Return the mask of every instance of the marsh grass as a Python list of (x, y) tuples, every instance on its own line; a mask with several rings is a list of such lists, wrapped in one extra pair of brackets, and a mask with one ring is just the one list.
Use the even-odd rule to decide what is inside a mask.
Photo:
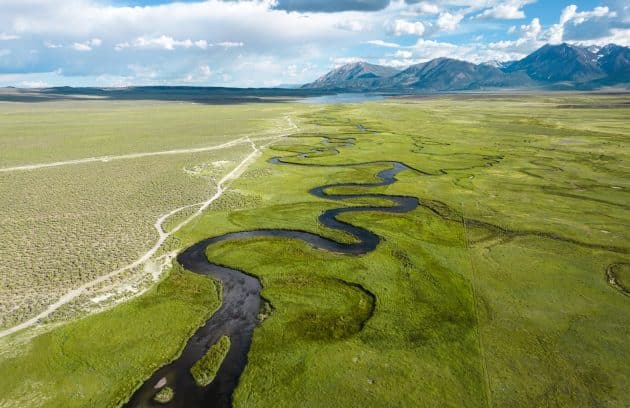
[[(54, 407), (118, 406), (128, 399), (134, 389), (158, 367), (176, 357), (180, 352), (187, 338), (192, 335), (199, 325), (220, 306), (220, 285), (207, 277), (194, 274), (176, 266), (163, 281), (142, 296), (108, 311), (69, 323), (32, 339), (26, 347), (21, 347), (10, 355), (0, 355), (0, 369), (3, 379), (0, 383), (0, 401), (7, 406), (25, 406), (22, 397), (26, 394), (34, 396), (26, 405)], [(30, 390), (46, 390), (42, 393), (31, 394)]]
[(173, 399), (175, 394), (172, 388), (168, 387), (164, 387), (155, 395), (154, 400), (159, 403), (164, 404), (168, 403), (169, 402)]
[(203, 357), (192, 366), (191, 373), (197, 384), (202, 387), (209, 385), (214, 379), (223, 361), (229, 352), (230, 346), (230, 340), (228, 336), (222, 336), (215, 344), (211, 346)]

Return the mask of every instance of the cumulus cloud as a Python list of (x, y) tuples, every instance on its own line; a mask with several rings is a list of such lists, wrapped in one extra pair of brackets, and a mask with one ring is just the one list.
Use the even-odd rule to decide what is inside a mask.
[(399, 44), (392, 42), (388, 42), (381, 40), (370, 40), (365, 43), (372, 45), (380, 47), (391, 48), (399, 48), (400, 46)]
[(425, 25), (421, 22), (411, 22), (400, 19), (396, 19), (393, 24), (391, 30), (395, 36), (410, 35), (422, 36), (425, 31)]
[(404, 12), (404, 14), (413, 15), (434, 15), (440, 13), (440, 6), (434, 2), (423, 1), (419, 1), (413, 2), (407, 1), (407, 3), (411, 5)]
[(424, 1), (417, 4), (416, 8), (420, 13), (425, 14), (438, 14), (440, 10), (440, 8), (435, 4), (429, 3)]
[(63, 45), (54, 43), (47, 41), (43, 43), (46, 48), (52, 49), (63, 48)]
[(131, 42), (125, 42), (116, 44), (115, 49), (118, 50), (122, 50), (127, 48), (148, 49), (160, 49), (172, 51), (178, 48), (190, 48), (195, 47), (203, 49), (207, 48), (207, 41), (201, 40), (194, 41), (190, 39), (181, 40), (177, 40), (170, 36), (164, 35), (157, 37), (139, 37), (130, 43)]
[(199, 66), (192, 72), (186, 74), (182, 81), (186, 83), (203, 83), (207, 81), (214, 73), (207, 63)]
[(393, 55), (397, 58), (400, 58), (404, 60), (408, 60), (412, 58), (413, 56), (413, 52), (405, 50), (399, 50)]
[[(627, 43), (624, 39), (624, 32), (630, 32), (630, 22), (617, 19), (620, 15), (617, 11), (606, 6), (600, 6), (593, 9), (579, 12), (577, 5), (570, 5), (563, 10), (558, 23), (550, 27), (549, 32), (549, 42), (554, 43), (559, 43), (564, 41), (577, 42), (591, 41), (611, 37), (614, 31), (620, 38), (620, 42)], [(620, 12), (624, 12), (623, 8)]]
[(83, 52), (86, 51), (91, 51), (92, 49), (90, 46), (84, 43), (75, 43), (71, 46), (74, 50)]
[(577, 5), (569, 5), (562, 10), (557, 23), (551, 25), (546, 28), (542, 26), (539, 18), (535, 18), (529, 23), (510, 30), (511, 34), (519, 34), (517, 40), (506, 40), (489, 43), (487, 49), (499, 51), (512, 55), (513, 59), (522, 57), (547, 43), (556, 44), (566, 42), (584, 45), (604, 45), (608, 43), (613, 43), (630, 46), (630, 31), (627, 24), (619, 20), (620, 11), (604, 6), (596, 7), (592, 10), (578, 11)]
[(526, 17), (522, 7), (533, 2), (536, 0), (509, 0), (495, 5), (485, 10), (476, 17), (483, 18), (504, 19), (508, 20), (515, 19), (522, 19)]
[[(96, 47), (100, 47), (102, 44), (102, 40), (98, 38), (96, 38), (83, 42), (77, 42), (73, 43), (70, 47), (76, 51), (85, 52), (92, 51)], [(51, 45), (47, 48), (59, 48), (63, 46), (53, 44), (49, 44)]]
[(243, 47), (245, 44), (240, 41), (223, 41), (216, 43), (210, 43), (205, 40), (192, 40), (190, 39), (178, 40), (166, 35), (162, 35), (158, 37), (140, 37), (130, 42), (124, 42), (116, 44), (114, 48), (117, 51), (122, 51), (126, 49), (152, 49), (174, 51), (177, 49), (189, 49), (193, 48), (203, 50), (213, 47), (218, 47), (226, 49), (237, 48)]
[(211, 45), (216, 46), (222, 47), (226, 49), (243, 47), (244, 45), (244, 43), (242, 42), (225, 41), (214, 44)]
[(446, 31), (454, 31), (458, 26), (464, 17), (462, 14), (453, 14), (446, 12), (440, 14), (437, 20), (437, 26), (439, 30)]
[(368, 25), (362, 21), (356, 20), (344, 20), (339, 22), (335, 23), (334, 27), (343, 30), (353, 32), (360, 32), (368, 30)]
[(365, 59), (358, 57), (337, 57), (332, 60), (333, 67), (337, 68), (347, 64), (349, 64), (363, 61)]
[(329, 12), (352, 11), (372, 11), (381, 10), (388, 6), (390, 0), (319, 0), (315, 1), (311, 0), (278, 0), (275, 8), (288, 11), (309, 12)]
[(431, 40), (418, 39), (415, 44), (397, 52), (389, 58), (383, 58), (379, 60), (380, 64), (397, 68), (405, 68), (409, 66), (427, 61), (434, 58), (445, 57), (456, 57), (454, 51), (458, 50), (458, 46), (450, 43)]
[[(613, 31), (619, 33), (630, 30), (630, 21), (626, 22), (619, 18), (619, 12), (606, 6), (595, 7), (593, 10), (579, 11), (575, 4), (564, 8), (559, 22), (550, 28), (550, 42), (555, 43), (566, 41), (577, 42), (586, 41), (609, 37), (612, 35)], [(622, 14), (624, 10), (620, 10)]]
[(14, 34), (0, 33), (0, 41), (7, 41), (20, 39), (20, 36)]
[(607, 0), (599, 7), (584, 9), (572, 6), (563, 9), (555, 3), (556, 24), (543, 25), (541, 16), (531, 15), (529, 22), (508, 23), (511, 19), (524, 18), (531, 0), (247, 0), (162, 1), (160, 5), (137, 7), (122, 7), (118, 1), (106, 0), (0, 0), (2, 4), (0, 44), (0, 85), (40, 80), (52, 84), (64, 83), (101, 86), (111, 84), (164, 84), (191, 83), (221, 85), (261, 86), (266, 84), (307, 82), (342, 61), (367, 60), (400, 67), (441, 56), (454, 57), (479, 62), (492, 59), (502, 60), (518, 58), (547, 42), (567, 41), (588, 44), (609, 41), (625, 44), (630, 43), (630, 11), (626, 0)]

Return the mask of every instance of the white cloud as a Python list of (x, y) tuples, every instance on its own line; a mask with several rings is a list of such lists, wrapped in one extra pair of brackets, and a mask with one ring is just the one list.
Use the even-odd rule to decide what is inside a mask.
[(437, 20), (437, 26), (439, 30), (444, 31), (452, 31), (456, 30), (459, 24), (464, 17), (464, 14), (453, 14), (446, 12), (440, 14)]
[(387, 42), (382, 40), (368, 40), (370, 41), (366, 41), (366, 43), (372, 45), (380, 47), (391, 48), (399, 48), (400, 46), (399, 44), (391, 42)]
[(413, 56), (413, 52), (404, 50), (399, 50), (393, 55), (397, 58), (406, 59), (411, 59)]
[(337, 57), (339, 58), (334, 58), (332, 61), (335, 68), (348, 64), (353, 63), (360, 62), (364, 60), (363, 58), (355, 57)]
[(201, 65), (199, 69), (201, 73), (203, 76), (207, 77), (211, 75), (212, 75), (212, 71), (207, 64), (202, 66)]
[[(583, 25), (591, 20), (609, 20), (618, 16), (616, 11), (612, 11), (607, 7), (596, 7), (591, 11), (578, 12), (578, 7), (575, 5), (568, 5), (562, 12), (558, 23), (551, 26), (548, 31), (548, 41), (553, 44), (557, 44), (569, 40), (566, 36), (567, 29), (571, 28), (575, 30), (580, 30), (577, 26)], [(610, 34), (608, 26), (605, 22), (604, 27), (605, 35), (596, 36), (594, 32), (590, 34), (598, 37), (606, 37)], [(587, 28), (583, 27), (581, 29), (585, 34), (589, 31)]]
[(128, 42), (123, 42), (115, 45), (114, 49), (117, 51), (121, 51), (123, 50), (131, 47), (131, 44)]
[(497, 4), (488, 9), (487, 9), (477, 16), (479, 18), (485, 18), (504, 19), (508, 20), (513, 19), (522, 19), (526, 17), (524, 11), (522, 10), (523, 6), (533, 2), (536, 0), (508, 0), (508, 1)]
[(16, 40), (20, 39), (20, 36), (13, 34), (0, 33), (0, 41), (5, 41)]
[[(102, 44), (102, 40), (98, 38), (94, 38), (84, 42), (75, 42), (69, 47), (77, 51), (84, 52), (92, 51), (96, 47), (100, 47)], [(51, 44), (47, 44), (47, 48), (59, 48), (64, 47), (59, 45)]]
[(534, 18), (529, 25), (522, 25), (521, 28), (522, 33), (525, 40), (530, 40), (534, 41), (539, 39), (539, 37), (542, 32), (542, 26), (540, 22), (539, 18)]
[(341, 21), (334, 24), (334, 27), (338, 29), (353, 32), (359, 32), (366, 31), (369, 26), (364, 22), (357, 20), (344, 20), (346, 21)]
[(395, 36), (409, 35), (413, 35), (422, 36), (425, 31), (425, 25), (421, 22), (411, 22), (399, 19), (394, 21), (392, 28), (392, 31)]
[(440, 8), (435, 4), (423, 1), (414, 6), (414, 11), (417, 11), (418, 13), (425, 14), (438, 14), (440, 10)]
[(212, 45), (222, 47), (226, 49), (235, 48), (239, 48), (244, 46), (244, 43), (242, 42), (225, 41), (214, 44)]
[[(541, 46), (544, 42), (542, 39), (543, 29), (541, 24), (539, 18), (533, 18), (530, 24), (525, 25), (521, 25), (519, 29), (520, 36), (517, 40), (493, 42), (488, 44), (488, 48), (494, 50), (510, 50), (513, 52), (519, 52), (520, 54), (524, 54), (532, 50)], [(514, 32), (518, 31), (515, 28)]]
[(565, 24), (575, 16), (577, 10), (577, 6), (575, 5), (570, 5), (566, 7), (565, 7), (562, 12), (560, 18), (559, 24), (563, 25)]
[(382, 58), (377, 63), (395, 68), (405, 68), (412, 65), (428, 61), (435, 58), (444, 57), (457, 57), (458, 46), (454, 44), (432, 40), (418, 39), (414, 45), (410, 46), (403, 50), (399, 50), (390, 58)]
[(193, 41), (189, 39), (181, 40), (175, 40), (172, 36), (161, 35), (161, 36), (152, 38), (150, 37), (140, 37), (135, 40), (132, 44), (132, 48), (153, 48), (169, 50), (173, 50), (180, 47), (185, 48), (191, 48), (193, 45)]
[(600, 7), (602, 6), (594, 8), (592, 11), (580, 12), (575, 14), (572, 19), (576, 25), (581, 24), (588, 20), (595, 18), (606, 17), (616, 17), (617, 13), (611, 10), (607, 7)]
[(44, 44), (45, 47), (51, 49), (63, 48), (63, 45), (57, 44), (50, 42), (46, 41)]
[(120, 51), (130, 48), (139, 49), (152, 49), (172, 51), (179, 49), (188, 49), (195, 48), (205, 50), (211, 47), (220, 47), (226, 49), (243, 47), (245, 44), (240, 41), (224, 41), (216, 43), (210, 43), (206, 40), (190, 40), (192, 39), (177, 40), (170, 36), (162, 35), (158, 37), (139, 37), (132, 41), (119, 43), (115, 45), (115, 50)]
[(208, 42), (205, 40), (196, 40), (198, 41), (194, 41), (195, 48), (196, 47), (200, 49), (207, 49), (208, 47)]
[[(617, 12), (606, 7), (599, 7), (579, 13), (577, 6), (571, 5), (564, 8), (561, 13), (558, 22), (546, 28), (542, 26), (538, 18), (532, 19), (531, 23), (509, 31), (514, 34), (518, 33), (520, 37), (515, 40), (504, 40), (487, 44), (488, 50), (504, 53), (512, 59), (521, 58), (547, 43), (556, 44), (564, 42), (586, 45), (604, 45), (610, 43), (614, 43), (622, 45), (630, 45), (630, 29), (620, 28), (610, 28), (610, 24), (617, 16)], [(576, 38), (575, 35), (585, 35), (587, 38)], [(567, 36), (568, 29), (572, 31), (572, 36)]]
[[(23, 72), (53, 72), (60, 67), (64, 70), (51, 79), (41, 74), (39, 78), (56, 86), (66, 80), (72, 83), (117, 84), (151, 84), (176, 83), (187, 80), (202, 84), (260, 85), (278, 81), (294, 83), (302, 79), (309, 80), (328, 69), (332, 60), (383, 60), (391, 66), (403, 66), (441, 56), (477, 61), (514, 59), (531, 51), (548, 41), (595, 42), (611, 41), (628, 44), (630, 16), (627, 0), (605, 0), (606, 5), (583, 11), (574, 6), (565, 9), (557, 24), (543, 27), (538, 19), (516, 24), (508, 30), (508, 23), (481, 21), (481, 19), (508, 19), (525, 17), (524, 6), (533, 0), (430, 0), (420, 1), (392, 0), (386, 8), (377, 12), (348, 11), (336, 13), (312, 13), (290, 12), (275, 9), (276, 0), (227, 0), (180, 1), (141, 7), (123, 7), (110, 0), (0, 0), (2, 7), (0, 14), (0, 39), (5, 58), (0, 59), (0, 73)], [(398, 43), (399, 36), (423, 37), (412, 46), (407, 46), (408, 37)], [(15, 78), (15, 85), (23, 80), (36, 81), (37, 77)], [(213, 75), (205, 76), (202, 66), (207, 66)], [(443, 36), (446, 32), (455, 43), (447, 43)], [(490, 38), (496, 42), (483, 44)]]
[(47, 82), (41, 81), (23, 81), (18, 85), (22, 88), (45, 88), (50, 86)]
[(428, 60), (441, 57), (454, 57), (453, 52), (459, 48), (456, 44), (449, 43), (430, 40), (419, 39), (412, 48), (414, 57), (424, 60)]
[(74, 50), (84, 52), (91, 51), (92, 49), (93, 48), (84, 43), (75, 43), (71, 46)]
[(183, 78), (183, 82), (190, 83), (202, 83), (207, 81), (214, 73), (207, 64), (198, 66), (195, 71), (188, 74)]
[(594, 45), (599, 45), (599, 46), (612, 43), (628, 47), (630, 47), (630, 29), (611, 29), (610, 33), (606, 36), (600, 37), (594, 39), (577, 41), (578, 44), (587, 46)]

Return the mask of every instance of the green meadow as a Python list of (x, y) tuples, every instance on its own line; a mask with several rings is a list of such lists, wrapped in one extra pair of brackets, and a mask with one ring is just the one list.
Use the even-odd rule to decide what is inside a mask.
[[(366, 162), (401, 161), (416, 170), (399, 173), (397, 184), (375, 188), (349, 187), (330, 189), (328, 193), (406, 195), (419, 198), (419, 208), (406, 214), (357, 213), (341, 215), (341, 220), (376, 232), (383, 240), (375, 251), (361, 256), (340, 255), (315, 249), (298, 240), (260, 238), (221, 243), (206, 249), (209, 260), (248, 272), (261, 280), (268, 315), (255, 331), (247, 365), (234, 395), (235, 407), (415, 406), (490, 407), (617, 407), (630, 405), (626, 384), (630, 383), (630, 296), (630, 130), (626, 95), (557, 94), (553, 95), (460, 95), (395, 99), (352, 105), (284, 106), (300, 129), (267, 149), (204, 214), (175, 234), (173, 246), (183, 248), (207, 237), (234, 231), (270, 228), (301, 229), (349, 243), (353, 237), (322, 227), (316, 219), (326, 209), (388, 203), (387, 199), (324, 200), (308, 194), (309, 189), (326, 184), (376, 182), (375, 174), (389, 165)], [(220, 304), (220, 287), (213, 281), (176, 267), (146, 294), (109, 310), (53, 328), (42, 334), (24, 332), (0, 341), (0, 406), (118, 406), (159, 366), (175, 358), (190, 335)], [(270, 157), (293, 155), (326, 146), (322, 137), (355, 138), (355, 146), (338, 146), (309, 158), (292, 157), (285, 161), (327, 165), (312, 167), (270, 164)]]

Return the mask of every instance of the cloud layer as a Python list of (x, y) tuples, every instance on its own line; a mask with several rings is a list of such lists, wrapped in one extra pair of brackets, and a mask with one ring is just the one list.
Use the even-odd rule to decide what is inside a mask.
[[(0, 21), (0, 85), (81, 85), (112, 86), (154, 84), (184, 84), (238, 86), (273, 86), (283, 83), (301, 83), (309, 81), (337, 64), (358, 59), (400, 67), (442, 56), (476, 61), (517, 59), (547, 42), (577, 42), (585, 44), (602, 44), (613, 42), (630, 45), (630, 8), (625, 0), (612, 0), (594, 8), (581, 7), (579, 2), (564, 8), (532, 0), (350, 0), (212, 0), (192, 2), (100, 0), (3, 0)], [(536, 10), (540, 15), (531, 15), (530, 10)]]

